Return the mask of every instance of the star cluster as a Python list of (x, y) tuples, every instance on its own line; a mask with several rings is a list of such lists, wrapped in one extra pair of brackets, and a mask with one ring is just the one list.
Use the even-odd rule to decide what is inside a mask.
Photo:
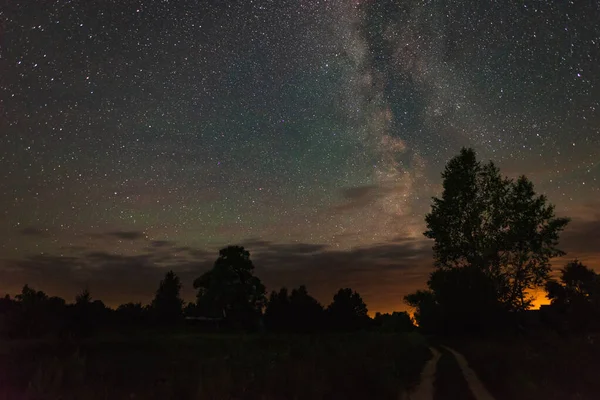
[[(431, 266), (429, 245), (422, 237), (424, 215), (441, 184), (439, 175), (446, 161), (463, 146), (474, 147), (483, 160), (493, 159), (508, 176), (525, 174), (558, 206), (558, 212), (574, 219), (565, 241), (571, 256), (598, 261), (600, 245), (589, 237), (600, 230), (600, 215), (597, 211), (600, 180), (600, 7), (591, 3), (528, 1), (520, 2), (351, 0), (139, 1), (101, 1), (10, 2), (0, 11), (3, 21), (0, 61), (0, 254), (2, 270), (13, 273), (1, 289), (12, 292), (27, 280), (71, 294), (85, 284), (93, 287), (100, 271), (125, 271), (106, 267), (133, 262), (151, 269), (171, 264), (194, 275), (225, 244), (242, 243), (256, 255), (269, 284), (307, 284), (322, 294), (345, 284), (360, 288), (375, 309), (400, 308), (402, 294), (424, 280)], [(98, 285), (98, 296), (116, 300), (115, 288)], [(148, 293), (152, 292), (156, 275), (149, 272)]]

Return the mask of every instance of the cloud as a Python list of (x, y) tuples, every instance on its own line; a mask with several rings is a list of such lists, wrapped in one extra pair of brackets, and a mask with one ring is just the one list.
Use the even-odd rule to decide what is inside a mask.
[(323, 251), (329, 247), (323, 244), (293, 243), (274, 243), (269, 241), (254, 239), (250, 239), (240, 243), (240, 245), (249, 250), (252, 254), (277, 253), (293, 255), (310, 254)]
[[(249, 249), (256, 268), (256, 275), (262, 279), (270, 291), (283, 286), (296, 287), (304, 283), (322, 302), (327, 303), (335, 291), (342, 287), (352, 287), (360, 292), (373, 310), (382, 310), (394, 303), (396, 309), (402, 309), (402, 297), (414, 288), (424, 284), (431, 264), (431, 247), (429, 241), (408, 239), (371, 246), (358, 247), (350, 250), (338, 250), (324, 244), (300, 243), (275, 243), (258, 239), (241, 243)], [(84, 287), (89, 287), (94, 297), (114, 306), (129, 301), (149, 302), (165, 272), (171, 269), (181, 277), (184, 298), (193, 300), (194, 293), (192, 281), (211, 268), (217, 255), (216, 251), (170, 246), (148, 247), (144, 252), (137, 254), (120, 254), (92, 249), (66, 257), (48, 254), (36, 255), (17, 260), (5, 260), (0, 263), (0, 271), (4, 271), (9, 278), (3, 281), (0, 288), (15, 294), (25, 282), (52, 295), (58, 295), (70, 299)]]
[(21, 229), (18, 231), (21, 235), (25, 236), (34, 237), (49, 237), (49, 233), (48, 230), (38, 228), (30, 226), (31, 227), (25, 227)]
[(561, 237), (561, 248), (568, 253), (586, 254), (595, 253), (595, 254), (600, 253), (600, 215), (591, 216), (591, 219), (574, 219), (567, 227)]
[(117, 231), (113, 231), (105, 233), (104, 236), (109, 237), (115, 238), (123, 240), (137, 240), (144, 239), (146, 238), (146, 234), (142, 231), (133, 231), (119, 230)]
[(349, 200), (359, 200), (368, 197), (378, 190), (378, 187), (375, 185), (365, 185), (367, 186), (362, 186), (346, 188), (342, 189), (342, 193), (345, 198)]
[(172, 246), (175, 244), (174, 242), (166, 240), (153, 240), (152, 242), (151, 240), (150, 246), (154, 248), (160, 248)]
[(294, 252), (294, 247), (289, 247), (290, 252), (278, 251), (288, 247), (275, 245), (268, 251), (263, 250), (252, 255), (258, 276), (263, 280), (269, 290), (273, 290), (282, 286), (293, 287), (305, 284), (311, 293), (324, 304), (328, 304), (336, 290), (345, 287), (350, 287), (360, 292), (372, 311), (404, 310), (403, 296), (425, 285), (428, 275), (432, 269), (431, 243), (426, 240), (407, 239), (403, 241), (360, 247), (348, 250), (336, 250), (324, 245), (320, 250), (309, 253)]

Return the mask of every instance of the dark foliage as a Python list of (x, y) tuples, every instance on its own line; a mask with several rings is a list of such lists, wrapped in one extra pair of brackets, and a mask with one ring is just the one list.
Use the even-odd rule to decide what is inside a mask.
[(415, 315), (416, 320), (425, 331), (449, 334), (453, 333), (482, 332), (497, 327), (503, 319), (503, 308), (496, 296), (495, 287), (490, 277), (479, 269), (474, 267), (462, 267), (464, 268), (439, 269), (433, 272), (428, 283), (429, 291), (407, 296), (407, 303), (420, 309)]
[[(84, 338), (103, 332), (138, 333), (158, 328), (174, 330), (187, 329), (191, 332), (209, 332), (239, 330), (256, 330), (264, 326), (268, 331), (292, 333), (314, 333), (326, 330), (349, 331), (370, 328), (373, 324), (367, 313), (367, 307), (358, 293), (350, 289), (342, 289), (335, 295), (332, 303), (326, 310), (303, 286), (293, 289), (290, 294), (285, 287), (271, 294), (268, 303), (265, 299), (265, 289), (260, 280), (253, 274), (254, 268), (249, 253), (242, 247), (230, 246), (221, 250), (213, 268), (194, 281), (194, 286), (198, 291), (197, 302), (187, 304), (184, 308), (180, 293), (182, 285), (178, 276), (172, 271), (167, 272), (161, 281), (151, 304), (132, 303), (122, 304), (115, 310), (106, 307), (102, 301), (93, 299), (89, 290), (85, 289), (75, 297), (73, 304), (68, 304), (61, 298), (51, 297), (26, 285), (13, 301), (8, 295), (0, 300), (0, 336), (12, 338), (38, 338), (46, 336), (61, 337), (70, 340)], [(406, 313), (395, 313), (391, 315), (380, 315), (376, 328), (390, 332), (406, 332), (411, 330), (412, 323)]]
[(373, 320), (373, 325), (381, 331), (386, 332), (392, 333), (411, 332), (416, 328), (410, 316), (407, 312), (394, 312), (390, 314), (386, 313), (385, 314), (377, 313), (376, 314)]
[(415, 317), (422, 329), (446, 333), (489, 330), (506, 321), (507, 313), (526, 310), (532, 305), (529, 291), (544, 285), (550, 273), (550, 259), (565, 254), (557, 248), (559, 235), (569, 221), (564, 218), (557, 218), (554, 213), (554, 206), (547, 203), (545, 196), (536, 194), (530, 181), (523, 175), (515, 181), (501, 176), (499, 170), (493, 163), (483, 164), (477, 161), (475, 153), (472, 149), (462, 149), (459, 155), (449, 161), (443, 173), (443, 192), (441, 198), (434, 198), (431, 212), (426, 216), (427, 230), (425, 236), (434, 240), (434, 259), (437, 270), (431, 274), (428, 284), (429, 290), (406, 296), (405, 301), (416, 309)]
[(557, 248), (559, 234), (568, 223), (567, 219), (554, 217), (554, 205), (548, 204), (545, 196), (536, 194), (530, 181), (523, 175), (515, 181), (501, 176), (497, 167), (491, 162), (484, 165), (477, 161), (473, 149), (462, 149), (458, 156), (449, 161), (443, 173), (443, 192), (441, 198), (434, 198), (431, 212), (426, 215), (427, 230), (424, 235), (434, 240), (434, 254), (436, 267), (444, 269), (470, 266), (478, 269), (490, 276), (496, 286), (498, 300), (509, 310), (523, 310), (529, 307), (531, 300), (527, 295), (527, 290), (543, 286), (550, 270), (549, 259), (565, 254)]
[(309, 295), (305, 286), (301, 286), (297, 289), (293, 289), (290, 296), (286, 288), (282, 288), (279, 292), (272, 292), (264, 314), (264, 319), (265, 327), (269, 330), (279, 332), (300, 332), (305, 333), (318, 331), (324, 329), (324, 312), (323, 307), (316, 299)]
[(117, 326), (127, 329), (144, 327), (149, 324), (150, 314), (150, 306), (144, 306), (140, 303), (127, 303), (119, 306), (115, 312), (115, 321)]
[(265, 288), (259, 278), (253, 275), (254, 266), (250, 258), (250, 253), (240, 246), (230, 246), (221, 250), (213, 268), (194, 281), (194, 288), (198, 290), (197, 301), (199, 312), (204, 316), (214, 318), (222, 318), (226, 320), (229, 326), (236, 328), (253, 329), (257, 327), (266, 301), (265, 294)]
[(109, 311), (101, 300), (93, 300), (89, 291), (86, 289), (76, 296), (74, 305), (70, 306), (68, 310), (69, 315), (66, 332), (67, 334), (79, 337), (86, 337), (91, 335), (98, 330), (103, 328), (108, 322), (110, 310)]
[(553, 280), (549, 280), (546, 286), (547, 296), (551, 301), (551, 308), (558, 314), (562, 316), (562, 320), (566, 322), (570, 330), (579, 331), (597, 330), (600, 326), (600, 275), (577, 260), (573, 260), (560, 270), (560, 281)]
[(349, 288), (340, 289), (333, 297), (333, 301), (328, 307), (326, 311), (328, 324), (331, 329), (339, 331), (354, 331), (368, 327), (370, 320), (368, 316), (368, 310), (366, 305), (358, 293)]
[(172, 271), (168, 271), (165, 276), (165, 278), (161, 281), (151, 305), (151, 311), (155, 322), (161, 325), (169, 326), (181, 320), (183, 316), (183, 301), (180, 296), (181, 286), (179, 277)]
[(25, 284), (20, 295), (15, 296), (15, 302), (6, 318), (6, 325), (7, 332), (9, 337), (39, 338), (53, 331), (58, 331), (60, 326), (64, 323), (66, 313), (64, 300), (56, 297), (48, 297), (44, 292), (36, 290)]

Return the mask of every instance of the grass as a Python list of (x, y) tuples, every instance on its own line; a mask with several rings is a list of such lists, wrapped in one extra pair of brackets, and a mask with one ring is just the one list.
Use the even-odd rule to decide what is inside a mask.
[(362, 333), (309, 336), (279, 335), (166, 335), (160, 336), (99, 338), (80, 343), (77, 348), (50, 342), (4, 344), (0, 357), (0, 399), (165, 399), (363, 399), (368, 398), (397, 399), (418, 382), (420, 371), (430, 355), (425, 340), (416, 334), (404, 335)]
[(563, 338), (555, 334), (545, 333), (533, 336), (518, 338), (512, 337), (474, 340), (452, 344), (456, 349), (464, 354), (471, 366), (497, 400), (543, 399), (548, 400), (597, 399), (600, 392), (600, 380), (597, 375), (600, 370), (600, 342), (592, 343), (584, 337)]

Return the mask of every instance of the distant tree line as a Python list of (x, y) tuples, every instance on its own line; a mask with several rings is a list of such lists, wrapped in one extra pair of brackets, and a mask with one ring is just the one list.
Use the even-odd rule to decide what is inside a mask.
[(113, 309), (106, 307), (102, 301), (94, 300), (87, 288), (75, 297), (74, 303), (68, 304), (63, 298), (49, 296), (26, 285), (20, 294), (11, 299), (8, 295), (0, 300), (0, 335), (10, 338), (37, 338), (47, 336), (58, 336), (66, 338), (80, 338), (107, 332), (133, 332), (141, 330), (155, 330), (192, 329), (218, 331), (265, 331), (283, 333), (349, 332), (363, 330), (380, 330), (388, 332), (407, 332), (415, 328), (409, 315), (405, 312), (395, 312), (391, 314), (376, 314), (374, 318), (369, 317), (367, 306), (359, 294), (348, 287), (341, 289), (334, 295), (332, 304), (325, 307), (309, 294), (305, 285), (289, 291), (285, 288), (272, 292), (267, 300), (265, 287), (254, 273), (254, 267), (248, 251), (238, 246), (230, 246), (221, 250), (213, 268), (194, 281), (193, 285), (197, 290), (196, 302), (185, 304), (180, 295), (182, 285), (178, 276), (172, 271), (168, 271), (160, 282), (154, 298), (150, 304), (128, 303)]

